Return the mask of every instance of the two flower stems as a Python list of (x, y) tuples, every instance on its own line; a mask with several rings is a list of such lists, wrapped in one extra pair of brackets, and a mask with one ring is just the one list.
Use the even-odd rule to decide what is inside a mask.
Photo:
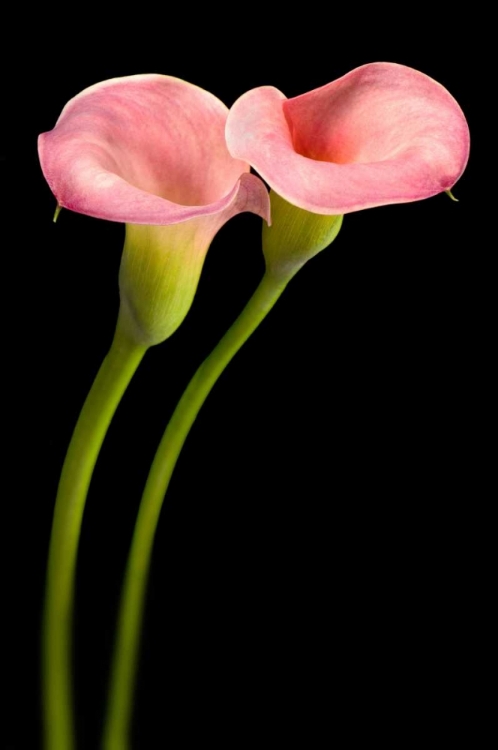
[[(44, 643), (43, 660), (45, 731), (46, 750), (73, 750), (76, 746), (74, 726), (71, 674), (71, 627), (77, 550), (84, 507), (93, 469), (110, 422), (123, 394), (146, 350), (129, 339), (118, 323), (115, 338), (87, 398), (73, 435), (62, 472), (56, 504), (50, 547), (43, 634)], [(104, 750), (127, 750), (130, 746), (133, 694), (148, 573), (155, 534), (164, 497), (179, 455), (192, 425), (209, 393), (226, 366), (268, 313), (282, 293), (291, 277), (282, 280), (266, 273), (251, 299), (233, 325), (198, 369), (180, 400), (161, 441), (151, 468), (138, 513), (125, 575), (111, 675), (109, 700), (104, 733)]]

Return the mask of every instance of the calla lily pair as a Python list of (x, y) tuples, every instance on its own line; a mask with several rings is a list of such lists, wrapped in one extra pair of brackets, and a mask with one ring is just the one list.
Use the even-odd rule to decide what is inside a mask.
[(189, 310), (196, 289), (206, 252), (214, 235), (229, 218), (242, 211), (251, 211), (270, 221), (268, 197), (262, 181), (248, 173), (251, 164), (277, 194), (291, 204), (314, 214), (339, 215), (375, 206), (419, 200), (451, 188), (465, 169), (469, 147), (468, 125), (459, 106), (447, 90), (426, 75), (405, 66), (388, 63), (367, 64), (318, 89), (289, 100), (277, 89), (267, 86), (247, 92), (228, 110), (215, 96), (185, 81), (163, 75), (141, 75), (107, 81), (86, 89), (67, 104), (53, 130), (39, 137), (39, 152), (43, 171), (60, 207), (129, 225), (120, 276), (121, 312), (137, 339), (147, 344), (158, 343), (174, 332)]
[(134, 680), (148, 566), (162, 501), (182, 446), (203, 403), (223, 369), (269, 311), (293, 275), (311, 257), (331, 243), (340, 228), (343, 214), (385, 204), (415, 201), (450, 189), (464, 170), (468, 156), (469, 133), (461, 108), (444, 88), (420, 72), (396, 64), (378, 63), (362, 66), (334, 82), (290, 100), (275, 88), (265, 86), (245, 93), (229, 110), (213, 95), (179, 79), (158, 75), (142, 75), (102, 82), (84, 91), (67, 104), (53, 130), (39, 137), (39, 152), (43, 172), (60, 206), (91, 216), (126, 223), (126, 238), (120, 272), (121, 305), (115, 339), (90, 392), (72, 438), (59, 485), (50, 547), (44, 627), (45, 711), (48, 750), (74, 750), (70, 666), (71, 622), (76, 555), (86, 495), (98, 452), (117, 405), (147, 347), (165, 340), (178, 328), (191, 306), (210, 241), (226, 221), (241, 211), (250, 211), (270, 222), (270, 198), (262, 179), (248, 172), (253, 166), (271, 188), (272, 227), (263, 229), (266, 275), (241, 315), (197, 371), (178, 404), (154, 459), (138, 514), (123, 588), (104, 742), (105, 750), (128, 748)]

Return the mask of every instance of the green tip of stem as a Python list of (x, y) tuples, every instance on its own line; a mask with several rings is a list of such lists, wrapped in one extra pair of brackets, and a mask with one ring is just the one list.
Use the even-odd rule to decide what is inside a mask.
[(449, 189), (445, 191), (445, 192), (453, 202), (459, 202), (459, 198), (458, 200), (452, 193)]
[(62, 209), (62, 206), (58, 204), (55, 211), (53, 219), (53, 221), (55, 224), (57, 220), (60, 213)]

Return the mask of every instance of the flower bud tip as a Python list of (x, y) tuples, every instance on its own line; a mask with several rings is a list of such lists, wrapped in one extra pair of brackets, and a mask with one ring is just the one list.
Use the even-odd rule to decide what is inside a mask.
[(459, 198), (458, 200), (452, 193), (450, 189), (449, 189), (445, 191), (445, 192), (451, 200), (455, 202), (459, 202)]

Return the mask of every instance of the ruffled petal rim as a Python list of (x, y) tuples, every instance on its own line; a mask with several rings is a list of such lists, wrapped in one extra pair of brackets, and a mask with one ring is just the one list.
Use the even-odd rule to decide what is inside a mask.
[(288, 201), (311, 212), (336, 215), (381, 205), (414, 201), (429, 197), (452, 187), (465, 169), (469, 152), (469, 132), (465, 118), (458, 104), (444, 87), (424, 74), (405, 66), (389, 63), (373, 63), (358, 68), (330, 84), (290, 100), (275, 88), (266, 86), (251, 90), (238, 99), (230, 111), (226, 127), (226, 137), (229, 150), (234, 157), (249, 162), (275, 191)]
[(228, 109), (215, 96), (189, 83), (173, 77), (151, 74), (114, 79), (97, 84), (80, 93), (65, 106), (54, 129), (38, 137), (39, 155), (43, 173), (60, 206), (80, 213), (107, 220), (136, 224), (167, 225), (224, 212), (248, 194), (247, 206), (256, 206), (256, 212), (268, 217), (268, 208), (264, 208), (264, 185), (240, 177), (249, 171), (247, 163), (233, 158), (227, 150), (224, 131)]

